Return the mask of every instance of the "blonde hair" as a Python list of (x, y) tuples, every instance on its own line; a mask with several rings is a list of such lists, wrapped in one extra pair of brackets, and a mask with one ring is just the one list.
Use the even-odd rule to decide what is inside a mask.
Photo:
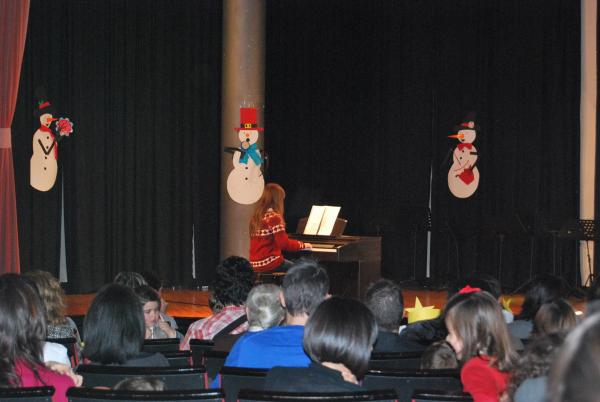
[(249, 226), (250, 234), (252, 234), (260, 229), (261, 223), (265, 213), (270, 209), (279, 214), (283, 221), (285, 192), (281, 186), (275, 183), (268, 183), (265, 187), (262, 195), (253, 213)]
[(36, 270), (25, 273), (24, 276), (32, 281), (35, 285), (46, 308), (46, 317), (48, 325), (60, 325), (66, 322), (65, 316), (64, 289), (62, 289), (58, 280), (47, 271)]
[(249, 293), (245, 305), (248, 312), (248, 319), (250, 327), (266, 329), (280, 324), (285, 316), (285, 312), (279, 300), (279, 295), (281, 291), (280, 287), (274, 284), (261, 284), (254, 287)]
[(481, 291), (475, 293), (457, 294), (448, 301), (445, 311), (445, 322), (450, 324), (463, 344), (461, 363), (463, 364), (474, 356), (486, 355), (491, 358), (490, 364), (502, 371), (510, 371), (513, 365), (516, 357), (511, 341), (507, 325), (503, 317), (500, 305), (494, 297), (487, 292)]

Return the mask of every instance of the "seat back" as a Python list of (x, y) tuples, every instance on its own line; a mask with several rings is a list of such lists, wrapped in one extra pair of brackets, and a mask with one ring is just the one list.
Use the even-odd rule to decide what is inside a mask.
[(177, 390), (155, 391), (133, 391), (105, 389), (87, 388), (84, 387), (80, 388), (72, 388), (67, 391), (68, 402), (87, 402), (126, 401), (145, 401), (168, 402), (176, 401), (179, 402), (193, 402), (197, 401), (210, 402), (222, 402), (224, 396), (221, 390)]
[(230, 367), (224, 366), (220, 371), (220, 388), (224, 389), (226, 397), (226, 402), (235, 402), (237, 399), (239, 390), (244, 389), (261, 389), (263, 388), (268, 369), (243, 368), (235, 367)]
[(455, 391), (427, 390), (415, 390), (412, 397), (413, 402), (473, 402), (473, 398), (467, 393)]
[(205, 366), (209, 380), (212, 381), (216, 377), (223, 366), (228, 355), (228, 352), (211, 350), (204, 353), (203, 365)]
[(192, 365), (191, 351), (186, 350), (184, 351), (168, 351), (162, 352), (162, 355), (168, 360), (171, 367), (188, 367)]
[(409, 352), (389, 353), (373, 352), (370, 359), (369, 368), (373, 369), (382, 368), (414, 369), (420, 369), (422, 352)]
[(336, 393), (305, 393), (287, 392), (269, 391), (246, 389), (241, 389), (238, 394), (238, 402), (246, 402), (287, 401), (291, 402), (310, 401), (349, 402), (373, 401), (382, 402), (397, 402), (397, 397), (396, 393), (393, 389), (383, 390), (378, 390)]
[(176, 338), (169, 338), (167, 339), (157, 339), (145, 340), (143, 346), (143, 351), (151, 353), (164, 352), (172, 352), (179, 351), (180, 340)]
[(45, 342), (51, 342), (63, 345), (67, 349), (67, 353), (69, 358), (71, 362), (71, 367), (76, 367), (79, 363), (79, 349), (76, 338), (72, 337), (66, 338), (47, 338)]
[(462, 385), (460, 379), (460, 372), (457, 370), (421, 370), (399, 369), (374, 369), (368, 371), (363, 381), (363, 386), (371, 390), (394, 388), (398, 394), (399, 402), (410, 402), (413, 392), (417, 389), (423, 389), (449, 391), (462, 391)]
[(191, 349), (193, 363), (196, 365), (204, 365), (204, 354), (206, 351), (213, 350), (215, 345), (213, 341), (209, 340), (191, 339), (189, 345), (190, 343), (190, 351)]
[(112, 387), (120, 381), (126, 378), (137, 377), (141, 376), (148, 377), (157, 378), (163, 381), (167, 390), (192, 390), (205, 389), (207, 384), (206, 370), (203, 366), (181, 367), (133, 367), (113, 366), (91, 365), (80, 365), (75, 372), (83, 376), (83, 385), (86, 387), (94, 387), (101, 386)]
[(54, 387), (49, 386), (45, 387), (12, 388), (0, 388), (0, 401), (5, 402), (52, 402), (52, 396), (54, 395), (55, 391)]

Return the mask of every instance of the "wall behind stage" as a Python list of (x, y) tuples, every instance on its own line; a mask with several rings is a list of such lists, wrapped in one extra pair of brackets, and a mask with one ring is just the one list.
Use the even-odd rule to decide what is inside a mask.
[[(137, 1), (55, 0), (32, 0), (18, 101), (13, 127), (13, 139), (22, 270), (43, 269), (58, 275), (61, 197), (61, 176), (64, 180), (64, 201), (68, 276), (70, 291), (90, 292), (110, 281), (118, 271), (150, 269), (160, 272), (167, 284), (188, 284), (192, 282), (192, 233), (195, 240), (195, 264), (200, 283), (207, 283), (219, 259), (220, 125), (220, 93), (222, 5), (220, 0)], [(29, 187), (29, 164), (32, 136), (39, 124), (32, 115), (34, 105), (33, 92), (36, 85), (45, 85), (59, 116), (69, 116), (74, 122), (74, 135), (59, 145), (59, 176), (53, 189), (45, 194)]]
[[(431, 223), (433, 237), (432, 274), (438, 283), (477, 269), (500, 275), (505, 286), (513, 288), (528, 280), (530, 273), (557, 272), (574, 284), (576, 271), (575, 242), (559, 238), (557, 232), (568, 219), (578, 217), (579, 149), (580, 1), (566, 0), (429, 0), (397, 1), (290, 0), (268, 2), (267, 15), (265, 141), (271, 160), (268, 179), (282, 183), (288, 192), (286, 213), (289, 227), (309, 212), (311, 204), (342, 205), (341, 215), (349, 220), (348, 233), (383, 236), (383, 271), (386, 276), (401, 280), (424, 276), (430, 173), (433, 177)], [(475, 196), (463, 201), (450, 196), (446, 179), (456, 141), (447, 137), (470, 109), (477, 111), (480, 128), (475, 144), (479, 153), (480, 186)]]

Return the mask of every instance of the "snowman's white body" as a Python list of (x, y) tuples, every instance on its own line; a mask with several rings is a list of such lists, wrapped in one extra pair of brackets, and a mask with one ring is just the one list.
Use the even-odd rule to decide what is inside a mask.
[(40, 191), (48, 191), (54, 186), (56, 179), (58, 167), (54, 148), (56, 145), (52, 134), (39, 129), (34, 133), (33, 140), (33, 153), (30, 162), (30, 183), (32, 187)]
[[(476, 148), (472, 144), (476, 136), (475, 130), (470, 129), (458, 131), (464, 137), (459, 139), (464, 146), (458, 145), (453, 152), (453, 163), (448, 173), (448, 185), (452, 194), (458, 198), (467, 198), (474, 194), (478, 187), (480, 176), (478, 169), (475, 165), (478, 157)], [(472, 176), (466, 183), (465, 178), (465, 171), (472, 170)]]
[[(227, 189), (230, 196), (234, 201), (240, 204), (252, 204), (259, 200), (262, 195), (264, 188), (264, 177), (259, 165), (257, 165), (252, 158), (248, 157), (245, 163), (240, 161), (241, 155), (241, 151), (235, 151), (233, 157), (233, 169), (230, 173), (227, 180)], [(239, 138), (244, 149), (251, 145), (256, 143), (258, 139), (258, 130), (239, 130)], [(260, 151), (255, 151), (257, 152), (260, 157)]]

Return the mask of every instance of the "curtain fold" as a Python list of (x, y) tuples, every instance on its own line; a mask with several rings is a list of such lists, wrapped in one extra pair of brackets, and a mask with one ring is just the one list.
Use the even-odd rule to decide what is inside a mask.
[(21, 66), (25, 42), (30, 4), (29, 0), (0, 0), (0, 48), (2, 52), (0, 64), (0, 272), (20, 272), (20, 265), (14, 173), (10, 128), (12, 123), (18, 91)]

